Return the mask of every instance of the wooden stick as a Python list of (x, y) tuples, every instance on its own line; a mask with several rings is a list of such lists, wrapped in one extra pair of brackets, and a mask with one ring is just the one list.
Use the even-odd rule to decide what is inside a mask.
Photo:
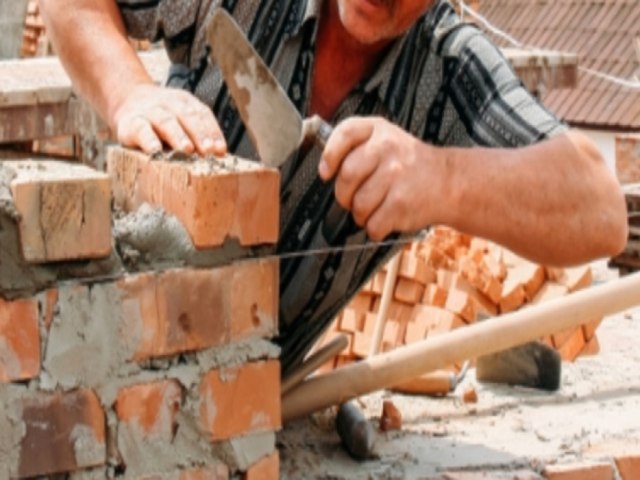
[(337, 336), (324, 346), (310, 356), (298, 368), (293, 371), (282, 380), (281, 389), (281, 395), (284, 395), (297, 386), (310, 374), (319, 368), (326, 362), (333, 358), (345, 349), (348, 345), (348, 339), (346, 335), (342, 334)]
[(619, 312), (640, 304), (640, 273), (583, 290), (508, 314), (418, 342), (305, 381), (282, 399), (283, 421), (305, 416), (320, 409), (342, 403), (352, 398), (401, 383), (423, 374), (467, 359), (508, 349), (583, 323), (588, 319), (600, 317)]
[(393, 298), (402, 251), (400, 251), (393, 257), (387, 265), (387, 270), (381, 298), (380, 306), (377, 314), (369, 353), (369, 358), (375, 355), (379, 352), (390, 306)]

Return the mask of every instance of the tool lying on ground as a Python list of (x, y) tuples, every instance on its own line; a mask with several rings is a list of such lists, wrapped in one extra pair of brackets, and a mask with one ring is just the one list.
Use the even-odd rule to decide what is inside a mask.
[(404, 382), (423, 374), (469, 359), (505, 350), (584, 323), (586, 319), (601, 317), (622, 311), (640, 304), (640, 272), (617, 280), (572, 293), (566, 296), (427, 339), (309, 379), (284, 396), (282, 406), (284, 421), (305, 416), (318, 410), (345, 402), (350, 399)]
[(331, 360), (341, 352), (348, 346), (348, 339), (346, 335), (342, 334), (337, 336), (329, 343), (308, 357), (302, 364), (287, 375), (282, 379), (281, 390), (281, 394), (284, 395), (296, 387), (308, 376), (328, 361)]
[(559, 389), (561, 381), (561, 371), (562, 359), (560, 354), (553, 348), (539, 341), (535, 341), (503, 351), (478, 357), (476, 367), (476, 378), (482, 382), (496, 383), (523, 386), (550, 391), (555, 391)]

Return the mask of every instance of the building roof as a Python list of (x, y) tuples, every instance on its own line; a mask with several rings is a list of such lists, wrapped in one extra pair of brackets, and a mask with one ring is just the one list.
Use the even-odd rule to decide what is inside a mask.
[[(577, 53), (580, 59), (580, 69), (577, 88), (552, 90), (542, 93), (542, 99), (547, 106), (566, 121), (577, 126), (604, 129), (640, 131), (640, 0), (479, 0), (479, 11), (490, 23), (526, 46)], [(628, 85), (624, 85), (587, 72), (586, 68), (625, 80)], [(487, 29), (487, 33), (501, 46), (512, 46), (508, 41)]]

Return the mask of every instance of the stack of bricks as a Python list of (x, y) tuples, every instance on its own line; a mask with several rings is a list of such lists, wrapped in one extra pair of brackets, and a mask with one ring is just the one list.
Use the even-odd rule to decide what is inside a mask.
[[(592, 274), (589, 266), (566, 269), (547, 268), (530, 262), (488, 241), (468, 236), (444, 227), (437, 227), (431, 231), (425, 240), (406, 247), (402, 250), (396, 282), (383, 333), (381, 352), (416, 342), (471, 324), (481, 319), (506, 313), (564, 295), (590, 285), (592, 281)], [(387, 271), (384, 267), (362, 289), (339, 315), (322, 342), (344, 333), (349, 338), (349, 348), (325, 367), (334, 368), (368, 357)], [(585, 319), (585, 325), (552, 335), (542, 340), (557, 349), (565, 360), (573, 362), (579, 355), (598, 353), (599, 347), (595, 330), (602, 319)], [(460, 365), (453, 365), (452, 369), (459, 370)]]
[(281, 424), (279, 350), (269, 341), (277, 332), (278, 260), (255, 257), (255, 249), (270, 250), (278, 235), (279, 173), (239, 159), (151, 159), (140, 153), (114, 148), (108, 153), (108, 174), (81, 165), (49, 160), (0, 161), (0, 433), (0, 478), (27, 478), (58, 475), (74, 480), (118, 478), (173, 480), (278, 478), (279, 460), (274, 437)]
[(49, 55), (51, 52), (51, 46), (45, 31), (45, 26), (40, 14), (38, 0), (30, 0), (28, 4), (27, 13), (25, 20), (25, 24), (23, 32), (23, 38), (21, 50), (21, 55), (23, 58), (38, 57)]

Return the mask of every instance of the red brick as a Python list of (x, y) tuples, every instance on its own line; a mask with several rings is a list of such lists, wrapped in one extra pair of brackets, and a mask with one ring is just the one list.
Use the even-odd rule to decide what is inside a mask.
[(574, 329), (574, 332), (568, 340), (563, 344), (556, 347), (561, 356), (563, 360), (571, 362), (575, 360), (585, 348), (585, 340), (583, 334), (582, 329), (578, 327), (579, 328)]
[(363, 332), (355, 332), (353, 336), (353, 342), (351, 351), (355, 355), (360, 358), (364, 358), (368, 357), (370, 352), (371, 346), (371, 334)]
[(278, 237), (279, 215), (279, 175), (276, 169), (267, 169), (255, 163), (236, 159), (226, 158), (227, 167), (215, 160), (184, 161), (152, 160), (145, 154), (116, 147), (108, 151), (108, 171), (112, 175), (115, 204), (126, 211), (134, 210), (144, 202), (163, 208), (177, 217), (185, 226), (197, 248), (210, 248), (222, 245), (228, 237), (237, 239), (244, 246), (277, 242)]
[(635, 453), (624, 453), (615, 456), (615, 461), (621, 480), (635, 480), (640, 479), (640, 451)]
[(200, 401), (200, 424), (202, 430), (213, 442), (247, 434), (278, 430), (281, 424), (280, 389), (280, 368), (277, 360), (247, 364), (237, 367), (229, 367), (211, 371), (205, 375), (199, 387)]
[(592, 271), (589, 265), (564, 269), (557, 281), (568, 289), (569, 292), (573, 292), (587, 287), (591, 285), (593, 280)]
[(276, 480), (280, 478), (280, 465), (279, 454), (277, 451), (270, 455), (260, 460), (250, 467), (244, 475), (244, 480)]
[(239, 262), (230, 266), (204, 270), (188, 269), (173, 270), (157, 274), (153, 273), (137, 275), (123, 279), (118, 284), (122, 293), (125, 315), (123, 332), (132, 338), (136, 345), (133, 359), (137, 361), (218, 346), (250, 336), (272, 337), (276, 332), (278, 277), (278, 264), (272, 261)]
[(441, 288), (435, 283), (431, 283), (426, 286), (424, 294), (422, 299), (422, 303), (438, 307), (444, 308), (447, 298), (447, 291)]
[(374, 295), (367, 293), (360, 293), (353, 298), (348, 304), (347, 307), (361, 312), (367, 312), (371, 309), (373, 302)]
[(419, 303), (421, 300), (425, 289), (424, 285), (415, 281), (404, 278), (398, 278), (396, 284), (394, 292), (394, 298), (401, 302), (412, 304)]
[(455, 289), (450, 291), (449, 291), (444, 309), (454, 313), (464, 319), (468, 324), (476, 321), (477, 316), (476, 303), (470, 295), (464, 292)]
[(613, 465), (606, 463), (575, 463), (575, 464), (547, 466), (543, 473), (544, 478), (548, 480), (613, 480), (614, 476)]
[(22, 418), (25, 425), (25, 433), (20, 446), (20, 458), (18, 472), (20, 478), (74, 471), (79, 469), (103, 465), (106, 461), (105, 426), (105, 416), (97, 396), (92, 390), (78, 390), (69, 393), (43, 394), (39, 393), (23, 400)]
[(603, 320), (603, 318), (599, 318), (585, 323), (582, 327), (585, 338), (588, 341), (595, 337), (597, 328), (599, 327)]
[(600, 351), (600, 345), (597, 337), (594, 337), (585, 344), (584, 349), (580, 352), (579, 356), (588, 356), (597, 355)]
[(20, 215), (19, 230), (22, 255), (26, 261), (35, 263), (107, 257), (110, 253), (112, 244), (111, 227), (111, 197), (109, 177), (105, 174), (76, 163), (43, 160), (35, 161), (4, 162), (4, 166), (10, 166), (17, 174), (10, 184), (16, 209)]
[(349, 308), (345, 308), (342, 313), (339, 323), (339, 329), (344, 332), (353, 332), (360, 331), (364, 330), (365, 316), (364, 312), (359, 312), (353, 309)]
[(180, 385), (175, 380), (166, 380), (159, 382), (129, 386), (120, 390), (116, 402), (116, 411), (120, 421), (138, 428), (146, 435), (156, 436), (170, 441), (174, 434), (176, 423), (176, 417), (182, 402), (182, 391)]
[(38, 376), (40, 372), (40, 335), (38, 323), (38, 306), (35, 299), (26, 299), (11, 301), (6, 301), (0, 298), (0, 383), (17, 381), (30, 379)]
[(398, 271), (398, 276), (405, 279), (420, 283), (423, 286), (436, 280), (436, 275), (434, 270), (427, 263), (424, 259), (408, 251), (401, 252), (402, 253)]

